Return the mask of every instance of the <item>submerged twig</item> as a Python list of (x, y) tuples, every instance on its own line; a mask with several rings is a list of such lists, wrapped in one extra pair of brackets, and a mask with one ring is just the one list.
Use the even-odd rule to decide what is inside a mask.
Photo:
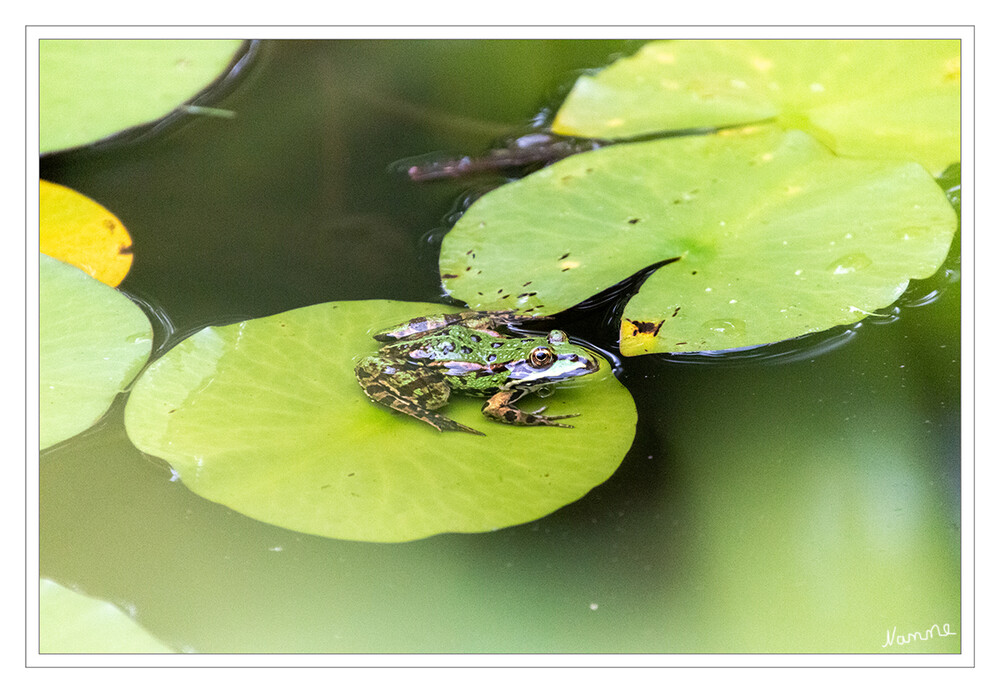
[(538, 164), (547, 165), (573, 154), (594, 150), (611, 143), (605, 140), (562, 137), (549, 133), (532, 133), (515, 139), (508, 145), (493, 149), (478, 157), (465, 156), (414, 164), (406, 168), (410, 179), (418, 182), (450, 178), (457, 178), (482, 173), (493, 173), (507, 169), (524, 167)]

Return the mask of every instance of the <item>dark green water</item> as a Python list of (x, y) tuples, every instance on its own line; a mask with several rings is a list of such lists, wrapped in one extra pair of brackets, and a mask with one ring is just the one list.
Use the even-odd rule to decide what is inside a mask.
[[(947, 623), (960, 634), (959, 545), (959, 286), (935, 280), (914, 288), (909, 301), (944, 287), (937, 301), (900, 309), (894, 321), (835, 331), (839, 346), (782, 358), (673, 362), (653, 356), (627, 360), (621, 373), (640, 410), (636, 443), (615, 476), (579, 501), (539, 521), (483, 535), (445, 535), (398, 546), (354, 543), (303, 535), (257, 522), (192, 494), (130, 444), (121, 425), (121, 401), (99, 427), (41, 455), (41, 575), (135, 610), (137, 620), (168, 644), (200, 652), (885, 652), (886, 629), (909, 632)], [(88, 195), (118, 215), (133, 235), (136, 262), (121, 288), (155, 306), (172, 324), (173, 339), (202, 327), (328, 301), (373, 298), (434, 301), (441, 297), (432, 247), (424, 240), (481, 181), (416, 185), (389, 168), (394, 161), (429, 152), (476, 153), (504, 134), (521, 131), (583, 68), (604, 65), (615, 51), (631, 52), (637, 44), (608, 42), (304, 41), (267, 43), (245, 81), (218, 104), (238, 117), (190, 119), (185, 127), (136, 146), (42, 161), (42, 176)], [(906, 653), (959, 651), (959, 636), (906, 645)]]

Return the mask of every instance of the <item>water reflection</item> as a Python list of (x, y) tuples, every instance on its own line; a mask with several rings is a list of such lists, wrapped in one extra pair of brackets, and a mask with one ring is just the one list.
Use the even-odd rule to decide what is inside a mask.
[(839, 348), (853, 340), (864, 323), (860, 322), (848, 327), (841, 327), (818, 334), (806, 335), (772, 344), (720, 351), (666, 354), (656, 356), (661, 360), (672, 363), (698, 365), (730, 366), (734, 367), (765, 363), (771, 365), (785, 364), (814, 359)]

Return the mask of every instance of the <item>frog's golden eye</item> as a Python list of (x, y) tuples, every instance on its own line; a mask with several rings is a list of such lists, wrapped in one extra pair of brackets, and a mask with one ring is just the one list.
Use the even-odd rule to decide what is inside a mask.
[(538, 368), (543, 368), (549, 366), (554, 362), (555, 358), (554, 352), (550, 349), (546, 347), (536, 347), (529, 352), (528, 360), (531, 366)]

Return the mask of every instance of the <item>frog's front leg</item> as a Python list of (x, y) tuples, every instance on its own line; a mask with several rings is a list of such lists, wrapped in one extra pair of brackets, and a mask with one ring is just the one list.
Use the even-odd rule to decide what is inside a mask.
[(482, 407), (482, 411), (485, 416), (500, 422), (514, 425), (535, 426), (541, 425), (573, 428), (570, 424), (556, 423), (556, 420), (575, 417), (579, 414), (571, 414), (552, 416), (542, 416), (541, 413), (545, 407), (529, 413), (521, 410), (512, 404), (524, 394), (515, 390), (503, 390), (492, 396)]
[(373, 401), (423, 421), (440, 431), (459, 431), (479, 435), (485, 435), (477, 430), (459, 423), (433, 410), (445, 404), (450, 393), (450, 387), (441, 379), (434, 378), (418, 370), (400, 372), (394, 365), (386, 363), (375, 357), (368, 357), (360, 360), (355, 369), (356, 376), (366, 395)]

